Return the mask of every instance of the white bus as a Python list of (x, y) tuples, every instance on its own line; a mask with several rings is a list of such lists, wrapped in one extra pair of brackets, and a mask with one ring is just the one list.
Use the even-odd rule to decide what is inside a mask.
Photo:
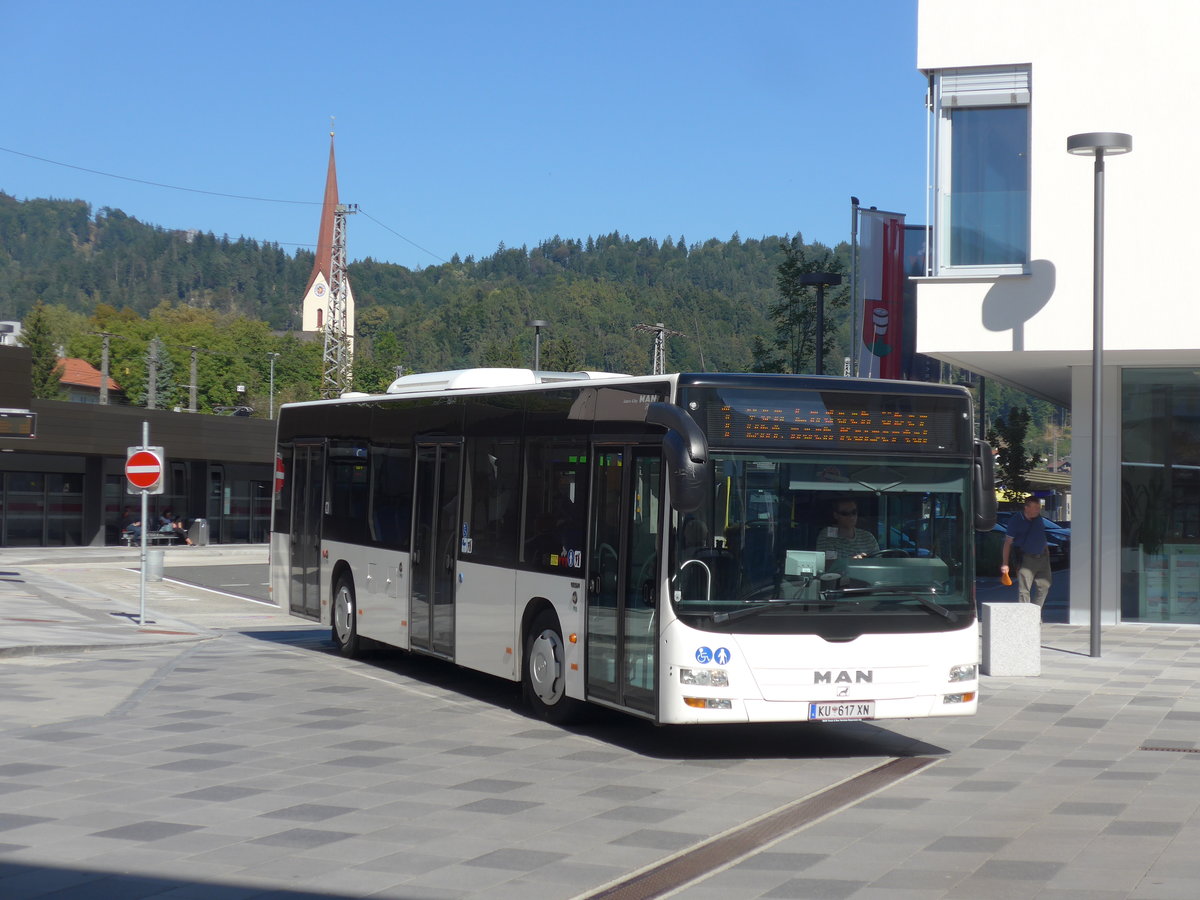
[(522, 683), (527, 700), (542, 718), (561, 722), (587, 701), (666, 724), (881, 719), (973, 714), (977, 707), (979, 643), (974, 593), (974, 529), (990, 529), (995, 513), (991, 450), (973, 438), (971, 398), (963, 387), (787, 375), (681, 374), (641, 377), (499, 369), (468, 370), (401, 377), (385, 393), (281, 406), (271, 556), (271, 591), (293, 614), (327, 624), (340, 651), (353, 656), (369, 640)]

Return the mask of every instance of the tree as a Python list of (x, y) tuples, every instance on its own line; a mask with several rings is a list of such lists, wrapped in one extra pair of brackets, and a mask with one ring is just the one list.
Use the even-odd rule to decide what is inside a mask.
[(1042, 460), (1037, 453), (1026, 455), (1025, 443), (1032, 416), (1028, 408), (1011, 407), (1007, 418), (998, 416), (993, 426), (987, 433), (987, 439), (997, 450), (997, 464), (1002, 484), (1001, 492), (1005, 501), (1014, 502), (1022, 500), (1030, 494), (1030, 485), (1026, 477)]
[(32, 357), (31, 372), (33, 397), (39, 399), (56, 399), (62, 396), (63, 390), (60, 381), (60, 360), (54, 340), (47, 310), (42, 301), (38, 300), (24, 320), (20, 337), (21, 343), (31, 351)]
[[(844, 264), (829, 248), (816, 244), (806, 247), (800, 234), (779, 245), (784, 257), (776, 268), (777, 299), (769, 305), (769, 315), (774, 325), (774, 339), (769, 343), (760, 340), (754, 344), (754, 371), (781, 372), (797, 374), (815, 370), (817, 293), (815, 288), (803, 283), (803, 276), (816, 272), (844, 273)], [(825, 294), (826, 311), (841, 310), (847, 306), (847, 293), (844, 288)], [(827, 323), (823, 335), (823, 351), (827, 356), (834, 344), (836, 329)]]
[(580, 370), (582, 366), (582, 362), (575, 344), (569, 336), (549, 340), (543, 350), (544, 368), (549, 371), (568, 372)]

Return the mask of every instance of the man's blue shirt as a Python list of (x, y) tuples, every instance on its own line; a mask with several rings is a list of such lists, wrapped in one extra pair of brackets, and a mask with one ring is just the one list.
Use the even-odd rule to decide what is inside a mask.
[(1031, 520), (1026, 518), (1023, 513), (1011, 517), (1007, 529), (1007, 535), (1013, 539), (1013, 544), (1024, 553), (1032, 555), (1039, 555), (1045, 553), (1047, 549), (1047, 541), (1043, 518), (1040, 515)]

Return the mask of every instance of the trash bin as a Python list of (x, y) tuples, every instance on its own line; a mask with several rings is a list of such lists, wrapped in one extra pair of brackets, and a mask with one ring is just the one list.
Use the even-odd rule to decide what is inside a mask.
[(146, 581), (161, 582), (163, 578), (164, 556), (164, 551), (161, 549), (146, 549), (145, 576)]
[(188, 536), (193, 546), (207, 546), (209, 542), (208, 524), (206, 519), (199, 518), (192, 521), (188, 531)]

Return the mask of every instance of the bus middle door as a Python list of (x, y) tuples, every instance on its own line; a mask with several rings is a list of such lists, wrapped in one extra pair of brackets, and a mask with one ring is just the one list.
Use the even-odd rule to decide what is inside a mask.
[(662, 461), (659, 447), (594, 445), (592, 455), (592, 509), (590, 527), (588, 589), (587, 680), (589, 697), (653, 716), (657, 714), (656, 673), (661, 535)]
[(291, 484), (284, 489), (292, 489), (290, 551), (291, 583), (289, 594), (289, 605), (291, 613), (320, 620), (321, 532), (324, 506), (325, 464), (325, 443), (297, 441), (294, 448)]
[(457, 441), (417, 442), (416, 453), (411, 567), (410, 640), (411, 648), (453, 660), (455, 633), (455, 575), (459, 541), (459, 518), (462, 447)]

